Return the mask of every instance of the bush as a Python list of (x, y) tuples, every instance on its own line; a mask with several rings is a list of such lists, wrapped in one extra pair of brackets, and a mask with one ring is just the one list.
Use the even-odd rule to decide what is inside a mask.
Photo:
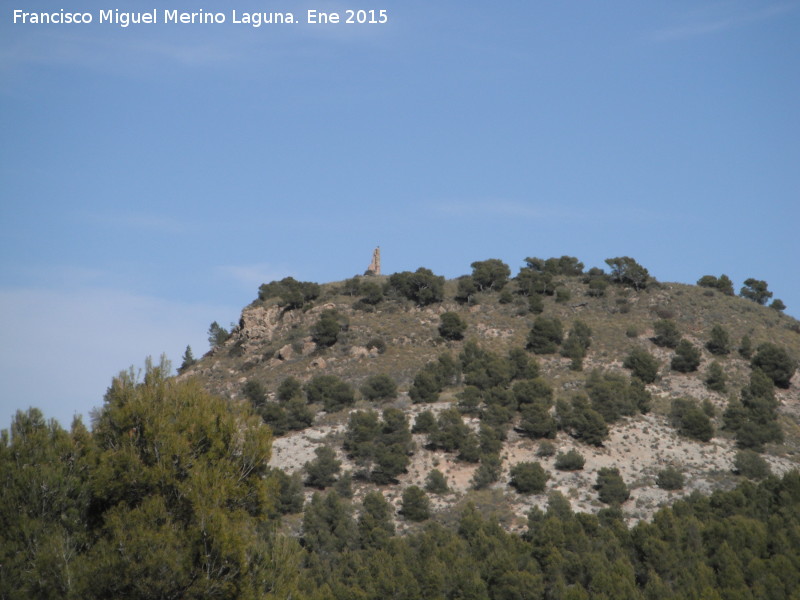
[(709, 341), (705, 344), (708, 351), (716, 355), (726, 355), (730, 353), (731, 349), (731, 343), (729, 335), (726, 329), (720, 325), (716, 325), (711, 329)]
[(341, 469), (341, 461), (337, 460), (335, 453), (329, 446), (320, 446), (315, 449), (316, 458), (306, 463), (304, 467), (307, 474), (305, 485), (322, 489), (332, 485), (336, 480), (337, 475)]
[(347, 328), (347, 323), (346, 318), (342, 317), (336, 310), (324, 310), (320, 315), (319, 319), (311, 326), (311, 337), (316, 344), (321, 347), (329, 347), (335, 344), (338, 339), (339, 333)]
[(507, 283), (511, 272), (508, 265), (498, 259), (490, 259), (483, 261), (472, 262), (471, 267), (473, 268), (472, 277), (475, 283), (480, 291), (486, 291), (490, 290), (497, 291), (501, 290)]
[(613, 282), (625, 285), (629, 285), (638, 291), (646, 288), (650, 278), (647, 269), (640, 265), (633, 259), (629, 257), (606, 258), (605, 262), (611, 269), (610, 277)]
[(658, 361), (648, 352), (641, 348), (634, 348), (624, 360), (623, 365), (626, 368), (631, 369), (633, 376), (638, 377), (643, 383), (653, 383), (658, 375), (659, 365)]
[(456, 396), (458, 399), (458, 409), (465, 414), (474, 414), (478, 413), (479, 408), (482, 398), (480, 390), (474, 386), (466, 386), (463, 391), (459, 392)]
[(770, 343), (760, 344), (756, 353), (751, 362), (752, 367), (760, 369), (769, 377), (776, 386), (785, 389), (789, 388), (791, 379), (794, 373), (796, 366), (795, 362), (783, 348)]
[(476, 490), (485, 489), (498, 480), (501, 474), (501, 458), (497, 455), (493, 454), (483, 456), (481, 463), (473, 475), (471, 482), (471, 487)]
[(752, 344), (750, 337), (746, 335), (742, 337), (738, 350), (739, 355), (743, 358), (750, 359), (753, 351)]
[(412, 433), (429, 433), (435, 430), (437, 426), (436, 418), (432, 412), (427, 410), (421, 412), (417, 415), (412, 429)]
[(536, 403), (527, 404), (522, 407), (520, 420), (517, 430), (524, 435), (534, 439), (543, 438), (555, 438), (557, 431), (557, 424), (554, 418), (550, 415), (549, 407), (541, 402), (534, 402)]
[(444, 277), (435, 275), (432, 271), (421, 266), (416, 272), (412, 273), (407, 271), (391, 275), (388, 283), (390, 288), (394, 290), (400, 295), (414, 302), (421, 307), (443, 301), (444, 283)]
[(438, 329), (440, 336), (447, 340), (462, 340), (468, 324), (455, 312), (445, 312), (440, 317), (440, 323)]
[(727, 275), (723, 274), (718, 278), (711, 275), (706, 275), (700, 278), (697, 283), (698, 286), (716, 289), (727, 295), (734, 295), (733, 284)]
[(573, 399), (571, 407), (561, 403), (558, 408), (562, 427), (570, 431), (572, 436), (590, 445), (601, 446), (608, 435), (608, 428), (604, 417), (597, 411), (590, 407), (585, 397), (579, 396)]
[(295, 397), (300, 397), (302, 394), (302, 385), (300, 381), (294, 377), (291, 376), (284, 379), (279, 386), (276, 393), (276, 396), (279, 401), (284, 403)]
[(770, 308), (779, 312), (785, 311), (786, 307), (785, 303), (781, 300), (779, 299), (775, 299), (769, 306)]
[(413, 485), (406, 488), (402, 495), (401, 507), (399, 513), (407, 520), (417, 522), (427, 520), (430, 516), (430, 502), (425, 491), (416, 485)]
[(678, 398), (673, 401), (671, 412), (671, 419), (673, 426), (677, 428), (680, 434), (704, 442), (710, 441), (714, 434), (714, 428), (706, 412), (698, 405), (696, 401), (686, 398)]
[(556, 449), (555, 445), (551, 441), (544, 440), (540, 442), (536, 455), (540, 457), (550, 457), (556, 455)]
[(537, 314), (541, 314), (544, 310), (544, 304), (542, 296), (539, 294), (532, 294), (528, 300), (528, 309), (530, 313)]
[(437, 469), (432, 469), (427, 476), (425, 486), (425, 490), (430, 493), (437, 494), (444, 494), (450, 491), (445, 477), (442, 472)]
[(646, 413), (649, 409), (651, 396), (639, 379), (615, 373), (603, 373), (595, 369), (590, 375), (586, 383), (587, 390), (592, 402), (592, 408), (598, 412), (607, 423), (613, 423), (621, 417), (634, 415), (638, 412)]
[(397, 386), (394, 380), (389, 376), (385, 374), (376, 374), (368, 377), (360, 389), (363, 397), (370, 401), (391, 399), (397, 395)]
[(673, 467), (669, 467), (657, 473), (656, 484), (661, 489), (672, 491), (682, 489), (684, 485), (684, 476), (679, 470)]
[(384, 294), (383, 287), (375, 281), (367, 281), (361, 285), (360, 294), (361, 294), (360, 303), (370, 306), (374, 306), (378, 304), (383, 300)]
[(253, 407), (257, 409), (266, 403), (267, 395), (267, 391), (264, 385), (257, 381), (251, 379), (246, 382), (242, 389), (244, 395), (251, 403)]
[(543, 492), (550, 476), (538, 462), (521, 462), (511, 468), (510, 473), (511, 480), (510, 485), (516, 489), (516, 491), (522, 494), (537, 493)]
[(478, 287), (473, 278), (473, 277), (466, 275), (458, 278), (457, 283), (457, 291), (454, 299), (461, 304), (471, 304), (475, 303), (475, 298), (478, 291)]
[(677, 326), (674, 322), (668, 319), (662, 319), (654, 323), (654, 337), (652, 340), (655, 344), (661, 347), (676, 348), (680, 342), (681, 336)]
[(555, 463), (555, 468), (559, 470), (568, 471), (573, 471), (582, 470), (585, 463), (585, 459), (580, 453), (573, 449), (565, 453), (560, 453), (556, 456)]
[(334, 412), (340, 410), (345, 407), (351, 405), (355, 402), (355, 395), (352, 386), (340, 379), (334, 375), (320, 375), (313, 378), (305, 387), (305, 391), (309, 402), (314, 403), (321, 403), (327, 412)]
[(706, 373), (706, 377), (704, 381), (708, 389), (722, 393), (726, 392), (726, 376), (721, 366), (717, 361), (713, 361), (709, 366)]
[(559, 319), (539, 316), (535, 320), (528, 337), (527, 343), (527, 347), (536, 354), (550, 354), (556, 352), (563, 339), (563, 327)]
[(629, 498), (630, 493), (617, 468), (601, 468), (598, 472), (595, 488), (598, 492), (598, 496), (600, 501), (607, 504), (620, 504), (625, 502)]
[(681, 340), (676, 349), (675, 354), (671, 362), (671, 368), (676, 371), (683, 373), (687, 373), (696, 371), (701, 361), (701, 352), (687, 340)]
[(773, 295), (773, 292), (769, 291), (767, 282), (762, 280), (757, 280), (753, 278), (749, 278), (744, 281), (744, 285), (740, 291), (740, 296), (753, 301), (763, 306)]
[(271, 298), (279, 298), (278, 304), (288, 310), (300, 308), (320, 295), (321, 289), (318, 284), (311, 282), (303, 282), (297, 281), (291, 277), (287, 277), (279, 281), (273, 281), (268, 284), (262, 284), (259, 289), (259, 300), (264, 301)]
[(221, 347), (231, 336), (227, 329), (221, 326), (215, 321), (210, 326), (208, 332), (208, 340), (212, 350)]
[(582, 362), (586, 355), (591, 344), (591, 329), (584, 321), (576, 320), (573, 325), (568, 336), (561, 349), (561, 355), (572, 359), (571, 369), (577, 371), (582, 370)]
[(280, 469), (273, 469), (270, 476), (277, 485), (277, 505), (278, 511), (282, 514), (296, 514), (302, 512), (304, 500), (301, 477), (299, 471), (290, 476)]
[(748, 449), (738, 451), (734, 459), (734, 471), (738, 474), (751, 479), (761, 479), (765, 478), (771, 474), (770, 468), (767, 462), (757, 453)]

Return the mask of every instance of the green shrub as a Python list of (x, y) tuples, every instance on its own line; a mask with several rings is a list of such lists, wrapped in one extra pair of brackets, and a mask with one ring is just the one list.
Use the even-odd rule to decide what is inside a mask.
[(454, 299), (459, 303), (473, 305), (476, 301), (476, 296), (478, 292), (478, 287), (472, 276), (466, 275), (458, 278), (457, 283), (457, 291)]
[(212, 350), (221, 347), (231, 336), (228, 330), (221, 326), (215, 321), (210, 326), (208, 332), (208, 340)]
[(528, 299), (528, 312), (535, 314), (541, 314), (544, 310), (544, 304), (543, 300), (542, 295), (538, 294), (532, 294)]
[(440, 317), (440, 323), (438, 329), (440, 336), (447, 340), (462, 340), (468, 324), (460, 317), (458, 313), (452, 312), (444, 312)]
[(429, 433), (435, 430), (437, 426), (436, 418), (432, 412), (427, 410), (419, 413), (416, 417), (412, 430), (413, 433)]
[(472, 262), (471, 266), (473, 270), (472, 277), (475, 283), (480, 291), (499, 291), (505, 286), (511, 273), (509, 266), (499, 259), (488, 259), (488, 260)]
[(753, 278), (749, 278), (744, 281), (744, 285), (740, 290), (740, 296), (751, 300), (763, 306), (773, 295), (773, 292), (769, 291), (767, 282), (763, 280), (757, 280)]
[(444, 283), (444, 277), (435, 275), (432, 271), (421, 266), (416, 272), (402, 272), (391, 275), (388, 283), (390, 288), (400, 295), (414, 302), (420, 306), (424, 306), (443, 301)]
[(633, 376), (637, 377), (645, 383), (653, 383), (658, 375), (659, 364), (655, 357), (644, 349), (640, 348), (633, 348), (623, 362), (623, 366), (631, 370)]
[(332, 485), (336, 481), (336, 477), (341, 469), (341, 461), (337, 460), (335, 453), (329, 446), (320, 446), (315, 449), (316, 458), (306, 463), (304, 467), (307, 477), (305, 483), (308, 486), (323, 489)]
[(305, 387), (305, 391), (309, 402), (322, 404), (324, 408), (327, 412), (334, 412), (340, 410), (345, 407), (351, 405), (355, 402), (355, 396), (354, 389), (348, 384), (334, 375), (320, 375), (313, 378)]
[(746, 335), (742, 337), (738, 350), (738, 352), (742, 358), (751, 359), (753, 350), (751, 340), (749, 336)]
[(684, 484), (684, 477), (680, 470), (673, 467), (669, 467), (659, 472), (656, 479), (656, 485), (662, 489), (671, 491), (683, 489)]
[(757, 351), (751, 361), (751, 367), (760, 369), (768, 376), (777, 387), (788, 389), (790, 385), (790, 382), (796, 368), (796, 363), (783, 348), (771, 343), (764, 343), (759, 346)]
[(539, 444), (536, 455), (540, 457), (550, 457), (556, 455), (556, 449), (555, 445), (551, 442), (546, 440), (542, 440)]
[(556, 456), (555, 463), (555, 468), (559, 470), (568, 471), (573, 471), (582, 470), (585, 463), (585, 459), (580, 453), (573, 449), (565, 453), (560, 453)]
[(611, 269), (610, 278), (612, 282), (630, 286), (638, 291), (646, 288), (651, 278), (646, 268), (640, 265), (633, 259), (629, 257), (617, 257), (604, 260)]
[(427, 520), (430, 516), (430, 502), (425, 491), (416, 485), (413, 485), (406, 488), (402, 495), (401, 507), (399, 513), (407, 520), (417, 522)]
[(425, 490), (430, 493), (437, 494), (445, 494), (450, 491), (445, 477), (442, 472), (437, 469), (432, 469), (429, 473), (426, 479)]
[(467, 386), (455, 396), (458, 398), (458, 409), (465, 414), (477, 414), (482, 398), (480, 390), (474, 386)]
[(256, 380), (251, 379), (246, 382), (242, 389), (244, 396), (249, 400), (253, 407), (257, 409), (265, 404), (267, 397), (267, 391), (265, 386)]
[(672, 321), (668, 319), (662, 319), (654, 323), (654, 337), (652, 340), (655, 344), (661, 347), (676, 348), (680, 341), (681, 335), (676, 324)]
[(680, 341), (675, 350), (675, 354), (671, 361), (671, 369), (683, 373), (687, 373), (696, 371), (700, 364), (701, 360), (701, 352), (686, 339)]
[(473, 475), (471, 482), (472, 489), (478, 490), (485, 489), (498, 480), (501, 474), (501, 460), (498, 454), (491, 454), (482, 456), (481, 462)]
[(598, 492), (598, 496), (600, 501), (607, 504), (620, 504), (625, 502), (629, 498), (630, 493), (617, 468), (601, 468), (598, 472), (595, 488)]
[(709, 339), (705, 347), (713, 354), (721, 356), (729, 354), (731, 350), (731, 342), (730, 337), (726, 329), (720, 325), (714, 325), (711, 330)]
[(376, 374), (368, 377), (366, 381), (361, 386), (360, 390), (364, 398), (370, 401), (391, 399), (397, 396), (397, 386), (394, 380), (389, 375), (383, 374)]
[(543, 492), (550, 476), (538, 462), (521, 462), (510, 469), (510, 475), (511, 479), (510, 484), (518, 492), (522, 494), (537, 493)]
[(714, 429), (709, 417), (703, 409), (694, 400), (686, 398), (679, 398), (672, 401), (671, 418), (673, 426), (677, 428), (680, 434), (704, 442), (710, 441), (714, 434)]
[(320, 347), (329, 347), (337, 343), (340, 332), (347, 328), (347, 319), (334, 310), (324, 310), (320, 315), (319, 319), (311, 326), (311, 336), (313, 341)]
[(302, 395), (302, 383), (296, 378), (291, 376), (284, 379), (278, 387), (276, 394), (277, 399), (281, 402), (285, 403), (291, 399)]
[(708, 389), (722, 393), (726, 392), (726, 377), (721, 365), (717, 361), (713, 361), (709, 366), (706, 372), (706, 376), (704, 381)]
[(315, 299), (320, 295), (321, 289), (318, 284), (311, 282), (303, 282), (297, 281), (291, 277), (287, 277), (279, 281), (273, 281), (267, 284), (262, 284), (259, 289), (259, 300), (264, 301), (271, 298), (279, 298), (279, 305), (289, 310), (300, 308)]
[(738, 451), (734, 459), (734, 471), (739, 474), (750, 479), (761, 479), (765, 478), (771, 474), (770, 468), (767, 462), (757, 453), (752, 450), (747, 449)]
[(563, 339), (563, 327), (559, 318), (551, 318), (539, 316), (535, 320), (527, 339), (527, 348), (537, 354), (550, 354), (556, 352)]

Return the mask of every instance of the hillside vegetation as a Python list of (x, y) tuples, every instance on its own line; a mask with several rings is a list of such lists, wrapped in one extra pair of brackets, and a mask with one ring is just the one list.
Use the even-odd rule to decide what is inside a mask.
[(176, 378), (165, 360), (115, 377), (89, 431), (79, 420), (67, 432), (34, 409), (19, 413), (0, 444), (0, 598), (54, 597), (207, 598), (796, 598), (800, 585), (800, 399), (795, 371), (800, 353), (800, 323), (785, 314), (762, 281), (747, 279), (738, 298), (728, 277), (705, 276), (695, 285), (658, 282), (632, 258), (608, 259), (608, 272), (565, 258), (528, 260), (516, 275), (499, 259), (474, 262), (471, 274), (448, 282), (427, 269), (320, 285), (288, 279), (264, 284), (231, 331), (214, 322), (208, 333), (213, 350), (197, 361), (189, 348)]
[[(405, 487), (424, 487), (433, 471), (443, 474), (449, 492), (430, 496), (436, 512), (492, 493), (492, 506), (503, 506), (507, 528), (522, 529), (531, 506), (545, 507), (548, 490), (564, 493), (574, 509), (595, 512), (604, 506), (594, 486), (599, 470), (618, 469), (631, 495), (621, 508), (630, 522), (650, 515), (657, 507), (696, 490), (728, 489), (738, 481), (736, 461), (741, 451), (755, 452), (765, 467), (779, 474), (795, 468), (799, 443), (797, 386), (787, 385), (786, 372), (800, 355), (800, 323), (781, 312), (784, 306), (762, 306), (771, 296), (764, 281), (748, 280), (739, 297), (733, 295), (733, 283), (725, 276), (705, 276), (695, 285), (657, 282), (646, 269), (628, 257), (607, 260), (608, 271), (587, 269), (574, 257), (528, 259), (514, 278), (508, 265), (496, 259), (474, 262), (471, 274), (448, 282), (425, 268), (384, 277), (368, 276), (322, 285), (288, 279), (263, 285), (256, 300), (244, 310), (239, 323), (203, 360), (185, 370), (185, 376), (197, 377), (213, 392), (252, 406), (277, 433), (272, 465), (304, 478), (317, 448), (328, 447), (341, 464), (334, 479), (343, 473), (358, 500), (377, 485), (399, 514)], [(356, 423), (367, 418), (377, 432), (387, 409), (403, 415), (402, 430), (411, 437), (395, 449), (382, 447), (378, 434), (365, 443), (369, 450), (352, 450), (350, 437), (365, 434)], [(549, 477), (540, 493), (517, 493), (510, 472), (519, 463), (540, 463)], [(677, 490), (658, 485), (660, 473), (673, 468), (685, 482)], [(559, 456), (576, 454), (584, 461), (581, 469), (559, 468)], [(383, 378), (388, 394), (375, 391), (376, 378)], [(308, 501), (316, 486), (305, 486)], [(326, 397), (325, 386), (339, 390)]]

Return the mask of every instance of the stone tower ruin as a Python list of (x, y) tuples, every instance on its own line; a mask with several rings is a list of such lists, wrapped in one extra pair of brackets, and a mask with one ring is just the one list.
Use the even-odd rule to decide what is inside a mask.
[(371, 262), (364, 275), (381, 275), (381, 261), (380, 248), (379, 246), (374, 249)]

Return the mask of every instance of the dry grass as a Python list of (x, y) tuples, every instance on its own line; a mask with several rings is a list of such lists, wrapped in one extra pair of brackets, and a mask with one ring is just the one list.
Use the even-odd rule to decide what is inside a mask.
[[(724, 325), (736, 347), (744, 334), (750, 336), (754, 346), (767, 341), (779, 344), (800, 359), (800, 335), (797, 321), (771, 309), (694, 286), (674, 283), (660, 284), (640, 293), (610, 286), (604, 297), (591, 298), (579, 278), (563, 278), (572, 298), (563, 304), (546, 297), (544, 315), (561, 319), (566, 331), (577, 318), (592, 328), (592, 343), (582, 371), (570, 371), (570, 360), (554, 354), (537, 358), (557, 397), (568, 397), (582, 389), (588, 373), (594, 368), (623, 372), (622, 361), (633, 346), (647, 348), (661, 363), (659, 379), (648, 387), (654, 397), (652, 413), (615, 425), (604, 448), (586, 447), (560, 433), (555, 443), (560, 453), (575, 447), (587, 460), (583, 471), (567, 474), (553, 469), (553, 459), (536, 457), (538, 443), (511, 435), (504, 449), (503, 476), (489, 491), (477, 493), (468, 489), (475, 466), (457, 461), (454, 456), (424, 449), (424, 437), (415, 435), (417, 446), (411, 466), (398, 485), (385, 488), (388, 497), (397, 504), (404, 485), (423, 485), (428, 472), (435, 467), (444, 472), (454, 492), (434, 499), (434, 508), (442, 514), (466, 499), (494, 504), (510, 528), (520, 527), (530, 506), (545, 506), (546, 494), (524, 498), (507, 488), (509, 467), (523, 460), (540, 461), (552, 474), (547, 490), (560, 490), (578, 510), (596, 511), (599, 507), (593, 487), (598, 468), (616, 465), (632, 488), (632, 498), (624, 507), (630, 520), (646, 517), (660, 506), (694, 490), (706, 491), (733, 485), (736, 479), (730, 472), (735, 447), (729, 436), (719, 430), (723, 411), (731, 394), (736, 395), (749, 378), (749, 363), (734, 352), (726, 357), (714, 357), (703, 348), (713, 325)], [(317, 374), (334, 374), (357, 386), (370, 374), (387, 373), (396, 379), (402, 392), (399, 398), (388, 403), (413, 415), (423, 409), (449, 407), (458, 389), (449, 389), (434, 406), (413, 406), (405, 394), (419, 368), (446, 351), (457, 357), (465, 342), (446, 342), (438, 336), (439, 314), (456, 310), (468, 324), (467, 339), (476, 339), (483, 347), (505, 355), (511, 347), (524, 347), (533, 319), (523, 299), (500, 305), (497, 294), (482, 294), (477, 305), (465, 307), (451, 300), (421, 309), (405, 301), (384, 301), (372, 313), (353, 308), (354, 298), (337, 294), (337, 284), (327, 284), (322, 299), (311, 310), (282, 313), (269, 304), (255, 303), (243, 310), (244, 329), (238, 329), (224, 347), (203, 358), (189, 374), (200, 378), (211, 391), (240, 400), (242, 384), (255, 378), (272, 391), (289, 375), (306, 382)], [(332, 415), (318, 415), (314, 428), (275, 439), (272, 463), (291, 472), (302, 467), (320, 442), (338, 444), (347, 420), (347, 411)], [(666, 421), (672, 399), (685, 396), (711, 401), (717, 412), (717, 435), (708, 445), (678, 437)], [(790, 389), (777, 391), (786, 443), (769, 448), (767, 459), (776, 473), (796, 467), (800, 452), (800, 374)], [(673, 318), (683, 335), (702, 350), (702, 363), (697, 373), (681, 374), (669, 370), (672, 351), (656, 347), (650, 340), (654, 321), (666, 317)], [(309, 330), (323, 309), (334, 308), (349, 318), (349, 328), (332, 348), (320, 352), (309, 339)], [(666, 492), (653, 485), (658, 471), (668, 465), (680, 466), (688, 478), (683, 492)], [(710, 392), (701, 380), (712, 359), (720, 362), (728, 379), (728, 394)], [(380, 337), (387, 345), (384, 353), (366, 350), (369, 340)], [(368, 489), (364, 484), (356, 485), (356, 499)], [(450, 299), (455, 291), (454, 280), (445, 286)], [(354, 468), (340, 452), (347, 468)], [(629, 337), (631, 328), (639, 334)], [(356, 408), (372, 406), (362, 402)]]

